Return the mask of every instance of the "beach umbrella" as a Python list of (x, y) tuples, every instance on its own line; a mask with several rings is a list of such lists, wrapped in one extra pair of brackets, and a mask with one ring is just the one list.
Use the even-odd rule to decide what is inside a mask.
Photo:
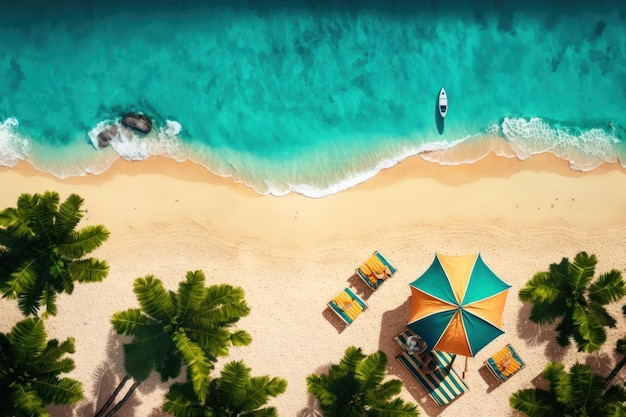
[(508, 291), (510, 286), (493, 273), (483, 261), (480, 254), (454, 256), (435, 254), (435, 259), (427, 270), (418, 278), (410, 284), (412, 296), (411, 311), (408, 327), (428, 343), (429, 349), (472, 357), (495, 338), (504, 333), (502, 329), (502, 315)]

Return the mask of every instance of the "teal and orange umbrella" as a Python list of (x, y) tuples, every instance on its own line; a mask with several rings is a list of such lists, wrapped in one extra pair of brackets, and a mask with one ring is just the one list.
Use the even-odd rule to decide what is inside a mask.
[(492, 340), (504, 333), (502, 329), (502, 317), (507, 295), (510, 285), (501, 280), (483, 261), (480, 254), (453, 256), (436, 254), (433, 263), (422, 275), (410, 284), (412, 295), (412, 306), (408, 327), (428, 343), (429, 349), (473, 357)]

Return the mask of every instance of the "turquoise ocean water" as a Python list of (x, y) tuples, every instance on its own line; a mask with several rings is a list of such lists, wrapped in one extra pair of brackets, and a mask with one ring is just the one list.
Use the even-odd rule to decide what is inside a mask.
[[(626, 164), (626, 7), (618, 1), (574, 2), (527, 1), (459, 2), (378, 1), (363, 2), (303, 1), (281, 2), (241, 1), (102, 2), (25, 0), (2, 6), (0, 17), (0, 165), (12, 167), (21, 159), (60, 178), (103, 173), (118, 157), (138, 161), (157, 154), (179, 161), (192, 160), (214, 173), (246, 184), (261, 194), (283, 195), (292, 191), (319, 198), (348, 188), (416, 153), (438, 163), (472, 163), (490, 149), (508, 148), (507, 156), (523, 157), (549, 151), (570, 162), (572, 169), (591, 170), (604, 162)], [(99, 131), (133, 109), (153, 117), (156, 129), (146, 137), (125, 131), (106, 149), (97, 149), (92, 142)], [(445, 123), (436, 117), (436, 96), (443, 85), (451, 101)]]

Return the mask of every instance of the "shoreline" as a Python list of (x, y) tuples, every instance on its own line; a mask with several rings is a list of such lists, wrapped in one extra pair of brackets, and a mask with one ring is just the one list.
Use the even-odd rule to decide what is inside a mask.
[[(94, 371), (107, 360), (114, 364), (113, 379), (121, 377), (121, 337), (111, 336), (110, 316), (116, 311), (136, 307), (132, 286), (133, 278), (153, 274), (173, 290), (188, 271), (202, 269), (207, 276), (207, 285), (226, 282), (243, 287), (252, 312), (237, 326), (250, 332), (254, 341), (249, 347), (232, 348), (228, 358), (220, 358), (215, 373), (226, 361), (242, 359), (255, 375), (280, 376), (289, 382), (286, 393), (270, 401), (282, 416), (312, 416), (314, 402), (306, 390), (306, 375), (325, 371), (330, 363), (338, 362), (349, 345), (361, 346), (366, 354), (381, 349), (388, 357), (387, 375), (403, 381), (402, 398), (419, 405), (423, 416), (477, 414), (492, 417), (512, 414), (507, 400), (512, 392), (532, 385), (549, 360), (558, 360), (569, 366), (576, 360), (590, 363), (596, 371), (606, 376), (615, 362), (614, 343), (626, 330), (619, 301), (609, 310), (619, 320), (600, 352), (589, 355), (555, 345), (553, 330), (528, 323), (528, 306), (518, 301), (517, 292), (536, 271), (547, 270), (549, 264), (583, 250), (598, 255), (596, 276), (614, 268), (624, 270), (626, 219), (626, 197), (617, 191), (626, 188), (626, 171), (617, 165), (604, 165), (590, 172), (571, 171), (566, 162), (546, 153), (522, 161), (492, 155), (468, 165), (442, 166), (413, 157), (379, 173), (376, 177), (341, 193), (318, 199), (292, 194), (280, 197), (259, 195), (248, 187), (214, 175), (198, 165), (155, 157), (139, 162), (118, 161), (105, 173), (61, 180), (20, 163), (13, 168), (0, 168), (0, 180), (5, 186), (0, 199), (0, 208), (14, 207), (20, 193), (58, 191), (62, 201), (73, 191), (85, 199), (87, 213), (80, 225), (104, 224), (112, 235), (92, 256), (106, 260), (112, 268), (102, 284), (77, 285), (73, 294), (59, 296), (59, 315), (46, 320), (48, 338), (76, 337), (75, 369), (71, 376), (83, 382), (87, 407), (98, 401), (93, 395)], [(411, 306), (408, 285), (431, 264), (434, 253), (461, 254), (480, 252), (490, 268), (512, 286), (504, 312), (504, 334), (468, 361), (466, 380), (471, 390), (445, 408), (438, 408), (394, 358), (400, 352), (392, 338), (402, 331)], [(497, 384), (483, 372), (482, 362), (506, 343), (513, 343), (528, 367), (505, 384)], [(375, 250), (380, 250), (398, 269), (398, 274), (374, 293), (353, 277), (354, 269)], [(325, 305), (343, 287), (351, 287), (368, 302), (369, 309), (346, 329)], [(147, 417), (161, 401), (164, 386), (152, 375), (122, 415)], [(13, 300), (0, 300), (0, 331), (7, 332), (19, 316)], [(53, 407), (53, 416), (81, 415), (76, 407)], [(454, 364), (459, 374), (463, 369), (463, 359)], [(488, 395), (490, 410), (480, 409)], [(623, 370), (613, 382), (626, 379)]]

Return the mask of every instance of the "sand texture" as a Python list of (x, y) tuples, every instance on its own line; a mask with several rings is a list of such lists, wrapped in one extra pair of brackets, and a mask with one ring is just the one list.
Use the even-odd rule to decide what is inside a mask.
[[(110, 318), (114, 312), (138, 306), (131, 287), (135, 278), (153, 274), (174, 290), (189, 270), (204, 270), (208, 284), (229, 283), (243, 287), (252, 313), (238, 324), (254, 337), (251, 346), (231, 349), (231, 355), (219, 361), (218, 368), (230, 359), (243, 359), (254, 375), (283, 376), (288, 382), (287, 392), (271, 401), (281, 416), (319, 416), (314, 399), (307, 393), (305, 378), (339, 361), (348, 346), (355, 345), (370, 353), (380, 349), (388, 355), (388, 376), (404, 381), (403, 398), (418, 404), (424, 416), (515, 416), (507, 398), (517, 389), (541, 386), (540, 373), (549, 361), (561, 361), (568, 366), (577, 361), (590, 363), (595, 371), (606, 376), (619, 358), (613, 351), (616, 339), (626, 334), (620, 302), (610, 306), (619, 323), (600, 352), (585, 355), (572, 346), (563, 349), (555, 343), (553, 328), (537, 326), (528, 320), (530, 306), (520, 302), (516, 293), (535, 273), (582, 250), (598, 255), (596, 276), (613, 268), (626, 270), (626, 170), (608, 165), (587, 173), (575, 172), (546, 154), (523, 161), (492, 156), (471, 165), (441, 166), (414, 157), (345, 192), (317, 200), (294, 195), (282, 197), (260, 196), (244, 186), (213, 175), (196, 165), (155, 158), (135, 163), (118, 161), (106, 174), (61, 180), (35, 171), (25, 164), (0, 169), (0, 208), (15, 207), (19, 194), (58, 190), (63, 201), (72, 191), (83, 197), (88, 211), (82, 224), (105, 224), (112, 236), (94, 255), (110, 263), (110, 274), (102, 284), (77, 285), (74, 294), (59, 296), (59, 315), (46, 321), (49, 338), (77, 338), (76, 369), (71, 375), (84, 383), (86, 399), (80, 406), (51, 408), (55, 416), (87, 416), (123, 374), (121, 348), (124, 339), (111, 333)], [(480, 252), (493, 271), (512, 286), (504, 312), (504, 334), (467, 362), (465, 380), (471, 390), (447, 407), (438, 407), (394, 358), (401, 351), (392, 339), (404, 329), (410, 312), (409, 283), (425, 271), (437, 252), (453, 255)], [(498, 383), (483, 366), (483, 362), (507, 343), (512, 343), (528, 366), (505, 383)], [(355, 268), (377, 249), (397, 267), (398, 272), (374, 293), (354, 274)], [(166, 415), (156, 410), (167, 387), (154, 376), (140, 386), (139, 393), (118, 415), (131, 416)], [(370, 306), (348, 328), (325, 305), (343, 287), (351, 287)], [(21, 317), (13, 300), (0, 300), (0, 331), (7, 332)], [(465, 360), (459, 357), (454, 366), (459, 373), (464, 372)], [(614, 382), (624, 382), (623, 371)]]

